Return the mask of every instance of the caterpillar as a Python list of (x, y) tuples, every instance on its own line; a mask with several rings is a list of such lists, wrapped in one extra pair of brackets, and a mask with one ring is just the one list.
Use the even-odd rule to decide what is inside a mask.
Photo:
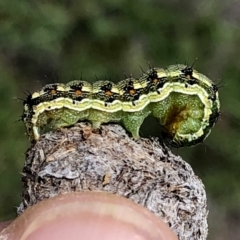
[(130, 132), (135, 139), (139, 139), (139, 130), (145, 118), (151, 114), (157, 119), (162, 127), (162, 137), (172, 146), (177, 147), (192, 146), (202, 142), (208, 136), (220, 113), (220, 104), (217, 85), (212, 82), (209, 78), (189, 66), (181, 64), (177, 64), (164, 68), (150, 68), (137, 79), (131, 77), (116, 83), (109, 81), (97, 81), (92, 84), (86, 81), (80, 80), (75, 80), (66, 84), (58, 83), (49, 84), (45, 86), (40, 90), (28, 95), (23, 102), (24, 107), (22, 117), (28, 135), (31, 140), (37, 141), (40, 137), (42, 130), (45, 126), (55, 129), (72, 125), (79, 121), (87, 120), (91, 122), (94, 128), (98, 128), (102, 123), (115, 122), (121, 122), (128, 132)]

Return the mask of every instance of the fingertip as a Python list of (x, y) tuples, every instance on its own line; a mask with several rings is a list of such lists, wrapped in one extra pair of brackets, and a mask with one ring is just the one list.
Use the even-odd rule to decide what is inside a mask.
[(60, 240), (64, 239), (71, 240), (78, 238), (91, 240), (98, 239), (124, 239), (147, 239), (170, 240), (177, 240), (176, 236), (164, 222), (148, 210), (141, 206), (134, 203), (130, 200), (113, 194), (103, 193), (86, 192), (84, 193), (71, 193), (60, 195), (50, 199), (45, 200), (29, 208), (11, 224), (4, 230), (6, 238), (3, 239), (11, 240), (16, 239), (25, 240), (56, 239)]

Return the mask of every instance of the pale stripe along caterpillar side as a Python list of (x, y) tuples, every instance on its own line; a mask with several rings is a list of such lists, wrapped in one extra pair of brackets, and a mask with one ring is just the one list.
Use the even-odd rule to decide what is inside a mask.
[(151, 114), (157, 118), (163, 129), (163, 136), (167, 142), (176, 147), (191, 146), (201, 142), (208, 136), (219, 115), (220, 105), (218, 94), (218, 88), (209, 78), (190, 67), (182, 64), (172, 65), (165, 69), (161, 68), (151, 68), (147, 71), (138, 79), (129, 78), (121, 81), (116, 84), (109, 81), (98, 81), (92, 84), (86, 81), (79, 80), (75, 80), (65, 84), (56, 83), (47, 85), (39, 91), (29, 95), (24, 102), (24, 110), (22, 118), (25, 124), (27, 133), (32, 140), (38, 140), (42, 129), (46, 126), (55, 129), (72, 125), (81, 120), (87, 120), (91, 122), (94, 128), (98, 128), (102, 123), (113, 122), (122, 122), (123, 126), (130, 132), (135, 139), (139, 138), (139, 130), (141, 125), (146, 117)]

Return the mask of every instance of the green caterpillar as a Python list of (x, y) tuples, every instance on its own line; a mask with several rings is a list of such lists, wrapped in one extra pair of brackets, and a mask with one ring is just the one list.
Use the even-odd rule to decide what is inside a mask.
[(32, 140), (38, 140), (42, 129), (46, 126), (55, 129), (72, 125), (79, 121), (86, 120), (90, 121), (94, 128), (98, 128), (102, 123), (115, 122), (121, 122), (128, 132), (129, 131), (135, 139), (139, 138), (139, 130), (145, 118), (151, 114), (158, 120), (162, 127), (163, 136), (169, 144), (175, 147), (191, 146), (201, 142), (208, 136), (219, 115), (220, 109), (220, 105), (218, 93), (218, 87), (208, 78), (191, 67), (180, 64), (172, 65), (165, 69), (161, 68), (151, 68), (147, 71), (143, 73), (139, 79), (130, 78), (123, 80), (116, 84), (109, 81), (98, 81), (92, 84), (86, 81), (79, 80), (75, 80), (65, 84), (56, 83), (47, 85), (39, 91), (29, 95), (24, 102), (24, 108), (22, 119), (25, 124), (27, 133)]

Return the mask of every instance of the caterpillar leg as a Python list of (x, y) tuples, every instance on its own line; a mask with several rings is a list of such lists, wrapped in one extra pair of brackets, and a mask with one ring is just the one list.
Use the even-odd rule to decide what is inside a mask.
[(150, 111), (148, 107), (146, 107), (146, 108), (140, 111), (134, 112), (123, 112), (122, 114), (122, 118), (121, 120), (123, 124), (127, 131), (129, 131), (132, 135), (134, 139), (138, 139), (139, 137), (139, 130), (144, 120), (150, 113)]
[(93, 128), (95, 129), (99, 128), (99, 127), (102, 123), (115, 122), (120, 122), (121, 118), (121, 111), (119, 111), (111, 113), (98, 110), (95, 109), (91, 109), (89, 115), (88, 119), (92, 124)]

